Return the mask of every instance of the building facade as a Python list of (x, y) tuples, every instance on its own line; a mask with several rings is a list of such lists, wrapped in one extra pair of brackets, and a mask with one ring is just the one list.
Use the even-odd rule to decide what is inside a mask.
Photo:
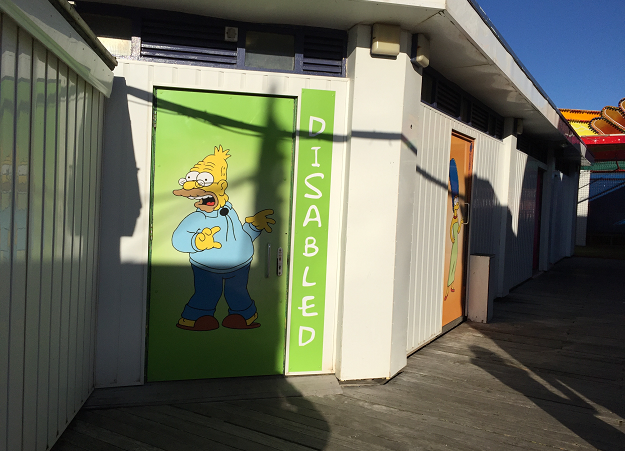
[[(156, 381), (266, 375), (334, 374), (341, 380), (391, 378), (405, 366), (408, 355), (465, 320), (478, 290), (487, 321), (495, 298), (573, 252), (579, 168), (593, 157), (473, 0), (347, 1), (172, 2), (120, 0), (114, 4), (78, 2), (75, 9), (118, 61), (110, 89), (98, 90), (63, 66), (81, 104), (60, 116), (102, 127), (79, 133), (67, 122), (54, 123), (73, 137), (64, 155), (87, 172), (74, 179), (68, 169), (38, 185), (32, 180), (28, 207), (19, 207), (19, 184), (11, 177), (9, 207), (5, 208), (3, 165), (3, 213), (10, 210), (12, 225), (19, 211), (29, 209), (27, 248), (3, 247), (3, 263), (11, 267), (10, 329), (16, 337), (34, 308), (28, 302), (30, 271), (42, 271), (45, 288), (58, 276), (26, 255), (31, 250), (63, 254), (60, 297), (46, 309), (70, 309), (51, 326), (71, 352), (58, 357), (63, 368), (77, 358), (81, 384), (65, 382), (57, 397), (71, 404), (56, 430), (37, 430), (42, 437), (60, 432), (93, 388), (138, 385)], [(48, 192), (47, 183), (57, 183), (59, 209), (51, 226), (36, 193)], [(94, 144), (87, 161), (73, 156), (77, 145)], [(45, 332), (34, 341), (18, 345), (36, 350), (45, 344)], [(10, 387), (20, 375), (11, 371), (20, 364), (6, 360)], [(56, 373), (57, 356), (35, 366)], [(476, 274), (475, 257), (487, 259), (486, 273)], [(5, 64), (6, 28), (3, 21), (3, 71), (12, 70)], [(18, 164), (11, 160), (6, 174), (19, 173)], [(81, 354), (71, 343), (80, 332)], [(31, 164), (26, 173), (48, 170)], [(88, 111), (88, 120), (75, 111)], [(14, 224), (10, 236), (20, 235)]]

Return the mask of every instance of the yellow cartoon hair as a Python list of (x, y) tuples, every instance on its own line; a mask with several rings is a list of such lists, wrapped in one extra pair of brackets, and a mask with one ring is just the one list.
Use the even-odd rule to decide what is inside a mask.
[(221, 144), (219, 147), (215, 146), (214, 150), (214, 154), (206, 156), (203, 160), (197, 163), (192, 169), (196, 170), (199, 172), (207, 171), (213, 174), (216, 182), (221, 177), (224, 181), (227, 177), (227, 164), (226, 160), (231, 156), (229, 153), (229, 149), (224, 150)]

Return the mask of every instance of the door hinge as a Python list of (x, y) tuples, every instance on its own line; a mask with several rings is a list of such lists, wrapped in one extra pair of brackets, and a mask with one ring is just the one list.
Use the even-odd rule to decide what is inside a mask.
[(156, 128), (157, 122), (157, 118), (156, 109), (154, 109), (153, 114), (153, 128)]

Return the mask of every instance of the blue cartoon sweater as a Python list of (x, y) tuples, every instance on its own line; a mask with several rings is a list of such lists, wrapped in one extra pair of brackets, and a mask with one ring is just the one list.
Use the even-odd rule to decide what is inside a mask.
[[(189, 252), (191, 264), (206, 270), (219, 273), (225, 273), (234, 271), (243, 267), (251, 262), (254, 253), (253, 242), (261, 233), (250, 222), (242, 225), (236, 212), (229, 201), (222, 209), (208, 213), (198, 209), (184, 218), (173, 233), (172, 242), (174, 248), (181, 252)], [(214, 240), (222, 245), (222, 247), (199, 251), (195, 246), (196, 236), (205, 228), (212, 228), (219, 225), (220, 229), (214, 236)]]

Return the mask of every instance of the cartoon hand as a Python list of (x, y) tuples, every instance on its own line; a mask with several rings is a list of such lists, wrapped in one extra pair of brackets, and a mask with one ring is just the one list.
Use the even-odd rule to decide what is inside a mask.
[(195, 247), (201, 251), (216, 248), (220, 248), (222, 247), (221, 243), (214, 241), (214, 235), (220, 230), (220, 226), (216, 226), (210, 229), (208, 228), (203, 228), (202, 232), (198, 233), (195, 239)]
[(275, 213), (272, 209), (267, 209), (257, 213), (251, 217), (246, 217), (246, 223), (250, 223), (259, 230), (265, 230), (270, 234), (272, 230), (269, 224), (275, 224), (276, 222), (274, 219), (266, 217)]

